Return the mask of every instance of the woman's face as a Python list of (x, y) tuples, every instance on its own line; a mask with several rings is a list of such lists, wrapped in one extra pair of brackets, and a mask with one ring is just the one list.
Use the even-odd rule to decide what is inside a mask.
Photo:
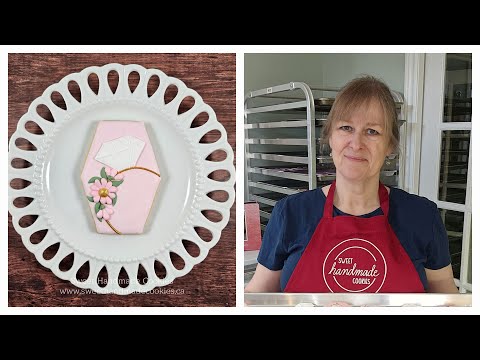
[(342, 119), (333, 124), (329, 144), (332, 150), (332, 156), (336, 167), (337, 177), (342, 177), (349, 181), (365, 181), (374, 178), (378, 179), (381, 168), (387, 155), (391, 153), (388, 136), (385, 132), (384, 114), (381, 106), (377, 101), (373, 101), (361, 107), (348, 119)]

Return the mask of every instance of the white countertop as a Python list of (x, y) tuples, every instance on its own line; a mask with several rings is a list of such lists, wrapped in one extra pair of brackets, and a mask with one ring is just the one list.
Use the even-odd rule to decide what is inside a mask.
[(357, 306), (361, 307), (376, 306), (409, 307), (418, 307), (422, 306), (433, 307), (439, 306), (446, 307), (472, 307), (472, 299), (471, 294), (430, 294), (432, 293), (420, 294), (405, 293), (399, 294), (373, 293), (356, 294), (348, 293), (244, 293), (244, 303), (248, 306)]

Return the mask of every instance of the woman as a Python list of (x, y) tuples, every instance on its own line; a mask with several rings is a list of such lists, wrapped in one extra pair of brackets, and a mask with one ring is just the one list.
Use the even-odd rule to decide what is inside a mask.
[(273, 211), (264, 235), (255, 275), (245, 289), (246, 292), (351, 292), (418, 293), (425, 292), (454, 293), (459, 292), (454, 283), (446, 231), (439, 214), (436, 204), (423, 197), (413, 195), (399, 189), (386, 187), (380, 183), (380, 171), (386, 157), (398, 150), (399, 134), (395, 104), (389, 89), (382, 81), (370, 76), (365, 76), (351, 81), (337, 95), (323, 130), (323, 139), (328, 141), (336, 170), (336, 179), (331, 185), (287, 197), (278, 202)]

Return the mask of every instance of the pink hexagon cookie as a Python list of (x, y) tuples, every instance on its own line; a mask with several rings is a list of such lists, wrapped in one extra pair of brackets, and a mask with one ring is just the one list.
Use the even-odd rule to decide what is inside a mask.
[(160, 180), (159, 170), (149, 138), (143, 122), (137, 121), (99, 121), (81, 176), (82, 184), (97, 232), (107, 234), (138, 234), (143, 233), (145, 224), (150, 212)]

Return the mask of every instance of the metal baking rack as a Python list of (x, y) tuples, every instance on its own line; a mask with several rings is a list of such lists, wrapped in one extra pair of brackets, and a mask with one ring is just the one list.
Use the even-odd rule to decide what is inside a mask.
[[(270, 217), (271, 212), (277, 201), (286, 196), (326, 185), (335, 179), (335, 170), (328, 145), (321, 144), (322, 128), (337, 94), (340, 89), (331, 87), (312, 87), (302, 82), (291, 82), (289, 83), (252, 91), (246, 94), (244, 102), (245, 163), (248, 201), (257, 201), (260, 206), (261, 226), (263, 231)], [(385, 160), (380, 180), (388, 186), (403, 187), (403, 156), (396, 154)], [(397, 107), (400, 125), (404, 123), (403, 95), (392, 91)], [(401, 126), (401, 135), (400, 154), (405, 154), (405, 126)]]

